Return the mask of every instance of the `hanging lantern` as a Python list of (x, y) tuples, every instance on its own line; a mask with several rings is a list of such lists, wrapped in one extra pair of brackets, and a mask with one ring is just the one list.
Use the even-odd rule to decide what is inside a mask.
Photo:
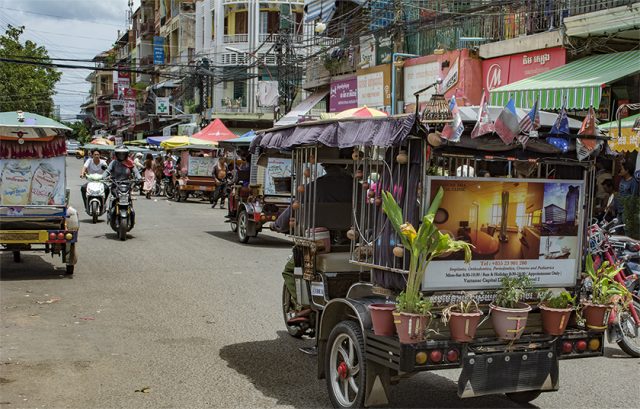
[(357, 239), (357, 235), (356, 231), (352, 228), (353, 229), (349, 229), (346, 234), (347, 238), (348, 238), (352, 241), (354, 241)]
[(400, 246), (396, 246), (393, 248), (393, 252), (394, 256), (399, 258), (404, 256), (404, 248)]
[(306, 190), (305, 189), (304, 185), (299, 185), (297, 188), (297, 192), (302, 193)]
[(408, 163), (408, 158), (407, 151), (405, 150), (400, 150), (397, 156), (396, 157), (396, 162), (399, 164), (404, 165)]
[(319, 34), (323, 33), (326, 29), (326, 24), (321, 21), (319, 21), (315, 24), (314, 31), (318, 34)]
[(430, 99), (426, 104), (425, 108), (422, 115), (422, 122), (427, 124), (438, 125), (445, 125), (453, 120), (453, 116), (449, 108), (449, 106), (443, 94), (433, 94)]

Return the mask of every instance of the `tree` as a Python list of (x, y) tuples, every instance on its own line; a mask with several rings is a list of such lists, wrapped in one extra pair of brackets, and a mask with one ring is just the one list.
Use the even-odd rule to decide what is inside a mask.
[(75, 139), (84, 144), (90, 142), (91, 136), (83, 121), (67, 122), (61, 122), (72, 129), (71, 136), (72, 139)]
[(20, 41), (20, 36), (24, 31), (24, 26), (16, 27), (9, 25), (4, 35), (0, 36), (0, 58), (12, 59), (26, 61), (33, 61), (34, 65), (5, 62), (0, 62), (0, 111), (15, 111), (19, 110), (36, 113), (48, 117), (52, 115), (54, 103), (52, 97), (55, 92), (55, 85), (60, 79), (62, 74), (52, 67), (37, 64), (51, 64), (48, 53), (45, 47), (28, 40), (23, 45)]

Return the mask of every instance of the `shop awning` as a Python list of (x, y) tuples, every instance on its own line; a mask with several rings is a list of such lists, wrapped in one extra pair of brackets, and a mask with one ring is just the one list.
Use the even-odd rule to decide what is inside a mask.
[(496, 89), (491, 92), (491, 105), (505, 106), (510, 97), (514, 98), (516, 107), (529, 108), (539, 99), (539, 108), (545, 110), (557, 110), (561, 108), (564, 98), (567, 98), (567, 108), (571, 110), (578, 109), (587, 109), (591, 104), (595, 109), (599, 108), (603, 87), (628, 76), (640, 73), (640, 50), (598, 55), (584, 58), (546, 72)]
[(306, 99), (299, 104), (288, 113), (275, 123), (275, 126), (279, 126), (290, 125), (296, 124), (301, 116), (305, 115), (317, 104), (324, 98), (326, 97), (329, 91), (325, 89), (321, 91), (317, 91), (312, 94)]

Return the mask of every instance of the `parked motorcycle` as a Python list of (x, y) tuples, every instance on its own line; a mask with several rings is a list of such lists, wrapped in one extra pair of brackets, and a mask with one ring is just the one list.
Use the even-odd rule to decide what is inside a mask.
[[(591, 225), (588, 230), (588, 237), (589, 249), (594, 258), (594, 264), (596, 268), (606, 261), (621, 268), (614, 279), (625, 286), (632, 293), (632, 300), (628, 308), (621, 310), (615, 309), (611, 312), (607, 331), (609, 342), (617, 342), (620, 348), (629, 355), (635, 357), (640, 357), (640, 299), (638, 291), (640, 275), (637, 264), (629, 263), (629, 259), (633, 258), (640, 248), (640, 242), (625, 236), (614, 236), (615, 232), (625, 226), (619, 224), (616, 218), (608, 222), (604, 221)], [(615, 246), (611, 237), (615, 237)]]
[(132, 186), (137, 182), (132, 179), (127, 181), (119, 181), (113, 183), (112, 191), (109, 209), (107, 216), (112, 230), (117, 233), (119, 240), (126, 241), (126, 234), (133, 229), (135, 222), (135, 212), (133, 208), (132, 193)]
[(103, 175), (99, 174), (90, 174), (86, 176), (88, 182), (86, 188), (86, 195), (85, 210), (88, 215), (92, 217), (92, 223), (96, 224), (98, 219), (106, 210), (106, 187), (103, 181)]

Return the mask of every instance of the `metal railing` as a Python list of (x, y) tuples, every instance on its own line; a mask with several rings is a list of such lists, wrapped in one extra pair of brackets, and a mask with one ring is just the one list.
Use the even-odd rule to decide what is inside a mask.
[(224, 35), (223, 40), (224, 44), (233, 43), (244, 43), (248, 42), (248, 34), (237, 34), (233, 35)]

